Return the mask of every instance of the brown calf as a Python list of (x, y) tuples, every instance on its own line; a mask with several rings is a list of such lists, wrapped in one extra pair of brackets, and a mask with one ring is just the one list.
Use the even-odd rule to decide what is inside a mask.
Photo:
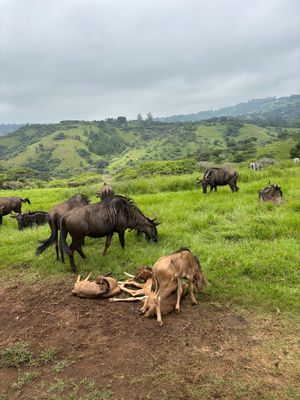
[(206, 283), (204, 276), (201, 270), (199, 260), (186, 248), (182, 248), (170, 255), (162, 257), (157, 261), (153, 267), (153, 278), (155, 286), (155, 296), (157, 320), (160, 325), (162, 325), (161, 310), (161, 302), (171, 294), (174, 290), (174, 284), (177, 284), (177, 300), (175, 309), (178, 313), (180, 310), (180, 301), (183, 291), (183, 278), (187, 278), (192, 304), (198, 304), (194, 294), (194, 284), (199, 291), (203, 289)]
[(111, 277), (106, 277), (98, 275), (95, 281), (89, 281), (90, 273), (84, 280), (80, 281), (80, 276), (79, 274), (77, 280), (71, 293), (81, 298), (108, 298), (116, 295), (120, 293), (122, 289), (119, 289), (117, 281)]

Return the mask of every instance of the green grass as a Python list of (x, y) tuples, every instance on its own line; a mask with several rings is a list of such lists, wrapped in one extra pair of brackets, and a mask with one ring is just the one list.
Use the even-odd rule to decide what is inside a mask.
[(33, 359), (33, 354), (28, 350), (29, 344), (23, 341), (20, 341), (3, 350), (0, 354), (0, 368), (16, 368), (25, 365), (29, 364)]
[[(159, 242), (155, 244), (137, 236), (132, 232), (127, 232), (125, 250), (121, 248), (116, 234), (105, 258), (101, 256), (105, 239), (86, 238), (85, 251), (88, 258), (84, 261), (75, 253), (75, 260), (81, 274), (84, 275), (91, 271), (94, 277), (99, 273), (113, 272), (116, 277), (123, 278), (124, 270), (132, 274), (138, 265), (153, 265), (158, 258), (183, 246), (188, 246), (200, 259), (204, 273), (211, 284), (201, 295), (204, 301), (216, 301), (239, 307), (295, 313), (299, 311), (300, 257), (300, 189), (299, 185), (300, 169), (287, 163), (273, 166), (260, 172), (250, 171), (246, 168), (240, 169), (240, 191), (232, 194), (228, 187), (220, 187), (217, 193), (208, 193), (204, 195), (195, 183), (196, 174), (184, 176), (158, 177), (115, 183), (114, 187), (117, 193), (130, 195), (147, 216), (157, 216), (161, 224), (158, 228)], [(14, 220), (5, 216), (1, 231), (1, 273), (4, 279), (18, 277), (32, 281), (44, 276), (61, 276), (66, 277), (71, 275), (69, 263), (64, 264), (55, 261), (54, 247), (37, 258), (34, 254), (38, 239), (46, 239), (49, 235), (49, 227), (45, 226), (38, 229), (18, 231)], [(0, 192), (0, 196), (13, 194), (30, 197), (33, 205), (25, 208), (48, 210), (54, 205), (78, 192), (83, 192), (91, 195), (91, 200), (96, 201), (95, 193), (100, 185), (76, 188), (32, 189), (20, 192)], [(268, 203), (258, 204), (257, 191), (267, 185), (269, 179), (281, 185), (286, 203), (283, 207)]]

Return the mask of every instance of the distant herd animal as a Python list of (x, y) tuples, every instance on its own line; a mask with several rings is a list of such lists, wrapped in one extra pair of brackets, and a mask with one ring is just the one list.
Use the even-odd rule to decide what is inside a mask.
[(207, 186), (210, 186), (210, 191), (217, 191), (217, 186), (229, 185), (233, 193), (239, 191), (239, 187), (237, 186), (238, 174), (235, 170), (231, 169), (221, 168), (209, 168), (204, 172), (204, 176), (201, 180), (199, 176), (197, 179), (197, 183), (202, 185), (203, 193), (206, 193)]
[[(92, 204), (87, 196), (82, 194), (77, 194), (53, 207), (49, 213), (42, 211), (26, 212), (22, 213), (22, 203), (31, 204), (29, 198), (11, 197), (0, 197), (0, 226), (4, 216), (14, 212), (10, 217), (17, 220), (19, 230), (48, 223), (51, 231), (50, 235), (47, 239), (39, 241), (40, 245), (36, 250), (36, 255), (40, 255), (53, 244), (55, 245), (56, 259), (64, 262), (64, 254), (68, 255), (72, 272), (78, 272), (74, 259), (75, 250), (83, 258), (87, 258), (82, 249), (86, 237), (97, 238), (106, 237), (103, 255), (105, 255), (110, 244), (114, 233), (118, 234), (120, 245), (125, 248), (125, 230), (135, 230), (139, 233), (144, 233), (147, 239), (157, 242), (158, 238), (157, 226), (159, 222), (146, 216), (142, 212), (131, 199), (124, 196), (114, 194), (113, 188), (105, 182), (98, 195), (100, 202)], [(188, 248), (182, 248), (172, 253), (159, 258), (152, 268), (144, 266), (139, 268), (134, 276), (124, 282), (118, 282), (113, 277), (98, 275), (95, 281), (89, 281), (90, 275), (83, 280), (78, 276), (72, 292), (76, 296), (84, 298), (109, 298), (112, 302), (140, 300), (143, 304), (141, 311), (148, 317), (157, 316), (158, 323), (162, 326), (162, 316), (174, 310), (180, 312), (180, 303), (188, 287), (192, 304), (198, 304), (194, 293), (195, 289), (201, 292), (207, 283), (198, 259)], [(217, 187), (228, 185), (233, 193), (240, 189), (237, 185), (238, 173), (233, 169), (215, 167), (206, 169), (202, 178), (197, 177), (197, 183), (202, 185), (203, 194), (210, 186), (210, 192), (217, 191)], [(259, 202), (271, 201), (275, 204), (284, 204), (282, 189), (276, 183), (270, 183), (258, 192)], [(250, 163), (250, 168), (256, 171), (263, 169), (259, 162)], [(133, 296), (128, 298), (116, 298), (122, 291)], [(72, 240), (69, 246), (66, 240), (69, 234)], [(295, 158), (293, 162), (298, 163), (299, 159)], [(187, 286), (182, 280), (187, 279)]]

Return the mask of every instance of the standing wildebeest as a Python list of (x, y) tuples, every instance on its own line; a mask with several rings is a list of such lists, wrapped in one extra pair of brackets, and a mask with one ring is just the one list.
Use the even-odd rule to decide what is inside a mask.
[(237, 185), (238, 174), (235, 170), (231, 169), (219, 168), (208, 168), (204, 174), (203, 179), (197, 178), (197, 183), (202, 185), (203, 193), (206, 193), (207, 186), (210, 185), (210, 191), (217, 190), (217, 186), (223, 186), (228, 184), (233, 192), (237, 192), (239, 189)]
[(16, 213), (21, 213), (22, 203), (23, 202), (27, 202), (25, 203), (31, 204), (29, 199), (27, 198), (23, 199), (18, 197), (0, 197), (0, 226), (2, 223), (2, 217), (6, 215), (7, 215), (13, 211)]
[(114, 195), (114, 192), (113, 187), (106, 183), (105, 182), (99, 193), (97, 196), (98, 197), (102, 200), (103, 200), (108, 197)]
[[(57, 205), (52, 208), (49, 214), (49, 220), (48, 222), (51, 230), (51, 234), (49, 238), (45, 240), (38, 242), (42, 243), (36, 250), (36, 255), (40, 255), (44, 251), (51, 245), (55, 242), (55, 245), (57, 260), (59, 260), (58, 242), (58, 238), (59, 222), (62, 216), (63, 216), (69, 211), (75, 208), (81, 207), (89, 204), (89, 200), (87, 196), (81, 194), (77, 194), (65, 201)], [(62, 256), (62, 261), (63, 259), (63, 253)]]
[(41, 211), (30, 212), (28, 211), (29, 212), (16, 214), (11, 216), (11, 218), (15, 218), (17, 221), (19, 230), (23, 230), (24, 228), (42, 225), (49, 223), (49, 215), (47, 212)]
[(265, 202), (270, 201), (274, 203), (275, 204), (282, 204), (284, 203), (282, 189), (281, 191), (281, 187), (276, 184), (271, 184), (269, 181), (269, 185), (263, 189), (258, 192), (259, 200), (261, 202)]
[(263, 165), (259, 162), (252, 162), (251, 164), (250, 162), (249, 168), (255, 171), (258, 171), (263, 169)]
[[(123, 249), (125, 244), (124, 235), (126, 228), (133, 228), (145, 233), (151, 240), (157, 241), (157, 227), (158, 223), (145, 216), (137, 207), (133, 201), (123, 196), (117, 195), (106, 198), (101, 202), (72, 210), (67, 213), (61, 218), (60, 225), (60, 244), (61, 252), (65, 252), (69, 255), (72, 271), (77, 272), (73, 255), (75, 250), (79, 253), (82, 258), (86, 257), (82, 250), (84, 238), (86, 236), (97, 238), (106, 236), (106, 241), (103, 253), (104, 256), (110, 244), (114, 232), (118, 233), (120, 243)], [(68, 233), (72, 236), (72, 241), (69, 248), (66, 241)]]
[(300, 160), (299, 159), (298, 157), (294, 158), (293, 157), (293, 162), (296, 164), (298, 164)]

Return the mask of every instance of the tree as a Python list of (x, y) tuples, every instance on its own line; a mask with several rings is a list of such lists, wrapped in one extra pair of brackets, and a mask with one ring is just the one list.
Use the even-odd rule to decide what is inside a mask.
[(152, 122), (153, 121), (153, 117), (151, 112), (147, 113), (147, 120), (148, 122)]
[(300, 156), (300, 142), (298, 142), (295, 147), (293, 147), (290, 151), (290, 157), (292, 158), (296, 158)]
[(143, 120), (143, 118), (140, 112), (137, 116), (137, 120), (138, 122), (142, 122)]

